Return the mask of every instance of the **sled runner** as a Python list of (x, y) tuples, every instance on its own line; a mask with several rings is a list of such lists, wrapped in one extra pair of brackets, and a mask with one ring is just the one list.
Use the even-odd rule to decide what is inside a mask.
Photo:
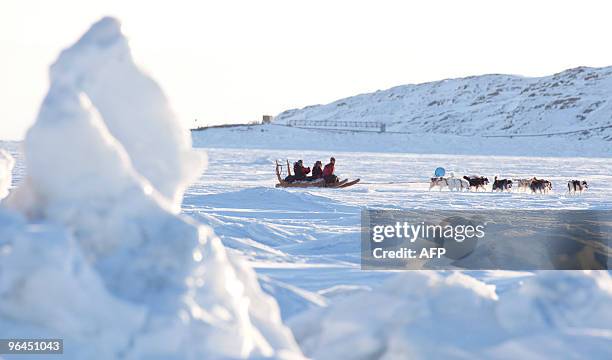
[(341, 188), (348, 187), (356, 184), (360, 182), (360, 180), (359, 178), (352, 181), (344, 183), (339, 186)]
[[(332, 183), (326, 183), (324, 179), (310, 180), (312, 181), (304, 180), (300, 180), (289, 182), (284, 180), (281, 176), (282, 166), (277, 161), (275, 170), (278, 181), (277, 188), (280, 187), (287, 188), (291, 187), (302, 188), (314, 187), (329, 188), (342, 188), (350, 186), (358, 183), (361, 179), (357, 179), (349, 182), (347, 178), (338, 182)], [(291, 173), (289, 161), (287, 159), (287, 171), (289, 176), (291, 176)]]

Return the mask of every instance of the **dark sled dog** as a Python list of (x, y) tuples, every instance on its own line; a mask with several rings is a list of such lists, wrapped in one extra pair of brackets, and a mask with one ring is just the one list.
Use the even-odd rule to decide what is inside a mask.
[(550, 181), (543, 179), (538, 179), (534, 177), (531, 182), (529, 186), (532, 192), (535, 193), (537, 192), (542, 193), (546, 193), (551, 190), (552, 190), (552, 184)]
[(499, 181), (496, 175), (492, 186), (492, 191), (510, 191), (512, 187), (513, 182), (509, 179), (500, 179)]
[(481, 187), (484, 191), (486, 185), (490, 182), (489, 181), (488, 178), (481, 176), (473, 176), (469, 177), (467, 176), (462, 177), (469, 183), (470, 189), (475, 189), (477, 192)]
[(575, 193), (581, 193), (585, 190), (588, 189), (588, 185), (586, 181), (575, 180), (571, 180), (569, 181), (568, 182), (568, 191), (571, 195), (571, 193), (577, 194)]

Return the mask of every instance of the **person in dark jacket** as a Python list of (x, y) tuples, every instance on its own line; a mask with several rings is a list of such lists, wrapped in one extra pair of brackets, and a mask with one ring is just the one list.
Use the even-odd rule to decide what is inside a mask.
[(310, 177), (311, 180), (315, 180), (323, 178), (323, 174), (322, 163), (321, 161), (316, 161), (313, 167), (311, 176)]
[(335, 158), (331, 157), (329, 163), (325, 165), (324, 169), (323, 170), (323, 179), (324, 177), (326, 183), (333, 183), (338, 182), (338, 178), (337, 177), (334, 173), (335, 167)]
[(294, 165), (294, 179), (297, 180), (305, 180), (308, 173), (310, 173), (310, 168), (305, 167), (303, 166), (303, 162), (302, 160), (298, 160)]

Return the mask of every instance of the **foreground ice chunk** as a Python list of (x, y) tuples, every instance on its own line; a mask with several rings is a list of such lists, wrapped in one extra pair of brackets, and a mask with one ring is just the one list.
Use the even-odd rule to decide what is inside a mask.
[(135, 170), (150, 182), (153, 187), (172, 202), (174, 211), (178, 211), (184, 189), (200, 175), (204, 166), (203, 155), (192, 150), (190, 133), (183, 129), (160, 86), (134, 63), (126, 37), (122, 34), (119, 22), (115, 18), (106, 17), (97, 22), (72, 46), (62, 52), (56, 62), (52, 65), (50, 73), (51, 83), (85, 93), (102, 116), (103, 121), (110, 133), (122, 144), (130, 158)]
[[(127, 348), (130, 337), (144, 325), (146, 312), (145, 307), (118, 300), (108, 293), (102, 281), (85, 260), (74, 238), (62, 227), (47, 223), (29, 224), (20, 215), (0, 209), (0, 338), (64, 337), (83, 346), (78, 352), (81, 358), (114, 358), (117, 349)], [(74, 349), (74, 343), (67, 347), (67, 355), (76, 355), (69, 349)]]
[(439, 358), (506, 358), (521, 355), (525, 358), (576, 357), (586, 353), (592, 358), (610, 358), (612, 350), (609, 346), (612, 332), (611, 326), (612, 280), (608, 272), (543, 272), (526, 280), (525, 284), (498, 297), (493, 286), (485, 284), (469, 276), (458, 273), (445, 277), (436, 272), (425, 271), (405, 273), (394, 277), (370, 293), (362, 293), (342, 299), (326, 308), (320, 308), (298, 315), (290, 320), (290, 325), (305, 354), (317, 359), (336, 359), (349, 349), (352, 357), (389, 359), (402, 358), (420, 359)]
[[(29, 223), (12, 213), (0, 214), (0, 223), (6, 222), (1, 238), (5, 250), (0, 264), (0, 338), (14, 338), (17, 333), (29, 338), (36, 334), (53, 334), (74, 345), (67, 358), (174, 358), (181, 359), (266, 357), (301, 358), (301, 353), (289, 329), (282, 324), (277, 303), (262, 292), (252, 269), (235, 259), (230, 259), (219, 239), (211, 230), (176, 212), (183, 188), (201, 168), (189, 166), (192, 160), (199, 163), (186, 142), (180, 140), (185, 134), (174, 119), (161, 110), (168, 109), (162, 93), (151, 79), (135, 71), (116, 20), (107, 18), (98, 23), (74, 46), (62, 54), (52, 69), (51, 84), (34, 125), (28, 132), (24, 143), (27, 172), (25, 179), (7, 201), (8, 207), (25, 215)], [(134, 91), (127, 93), (113, 90), (116, 85)], [(54, 294), (43, 297), (36, 287)], [(35, 283), (23, 293), (20, 285)], [(37, 227), (37, 223), (52, 224), (53, 228)]]

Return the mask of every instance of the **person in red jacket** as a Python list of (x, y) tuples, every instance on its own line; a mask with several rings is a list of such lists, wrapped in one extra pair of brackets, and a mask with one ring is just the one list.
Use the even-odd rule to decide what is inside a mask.
[(338, 182), (338, 179), (336, 175), (334, 175), (335, 165), (335, 158), (331, 156), (329, 164), (328, 162), (325, 166), (323, 170), (323, 179), (324, 177), (326, 183), (333, 183)]
[(302, 160), (298, 160), (294, 165), (294, 180), (305, 180), (308, 173), (310, 173), (310, 168), (305, 167), (303, 166), (303, 162)]

